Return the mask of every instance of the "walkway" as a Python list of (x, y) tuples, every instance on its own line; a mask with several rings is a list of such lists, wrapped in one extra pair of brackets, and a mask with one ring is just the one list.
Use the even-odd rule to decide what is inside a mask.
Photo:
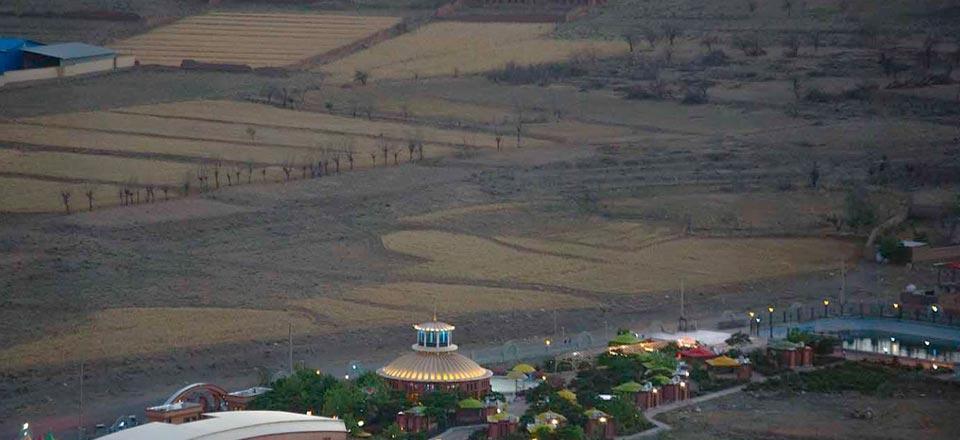
[(657, 415), (692, 405), (723, 397), (740, 392), (747, 386), (745, 384), (682, 401), (659, 406), (651, 409), (644, 412), (644, 415), (655, 427), (629, 436), (617, 437), (618, 440), (630, 440), (657, 435), (661, 432), (673, 429), (669, 425), (655, 419)]
[(445, 431), (430, 439), (431, 440), (467, 440), (470, 435), (475, 431), (479, 429), (487, 429), (487, 424), (479, 424), (475, 425), (468, 425), (452, 427)]

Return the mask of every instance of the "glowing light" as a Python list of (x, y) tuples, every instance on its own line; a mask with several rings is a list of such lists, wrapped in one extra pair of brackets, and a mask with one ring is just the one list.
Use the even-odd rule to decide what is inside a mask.
[(773, 306), (769, 306), (767, 309), (769, 313), (772, 313), (774, 311), (774, 307)]
[(939, 307), (936, 305), (932, 305), (931, 308), (932, 312), (936, 313), (937, 312), (939, 311)]
[(605, 423), (607, 422), (607, 418), (605, 417), (600, 417), (599, 420), (600, 423)]
[(350, 375), (348, 374), (344, 376), (345, 380), (349, 380), (350, 379)]
[(925, 340), (924, 343), (925, 346), (929, 346), (930, 344), (931, 343), (927, 340)]
[(357, 422), (357, 426), (359, 427), (363, 427), (365, 423), (363, 420), (361, 420)]
[(933, 364), (932, 366), (933, 370), (938, 370), (939, 366), (937, 364)]
[(321, 375), (321, 373), (320, 369), (317, 369), (315, 372), (316, 375)]
[(548, 346), (552, 345), (551, 344), (551, 340), (550, 339), (546, 339), (545, 341), (545, 345)]
[(827, 306), (831, 303), (830, 302), (828, 299), (824, 299), (823, 301), (823, 305), (826, 306)]
[(313, 414), (312, 410), (307, 410), (306, 413), (306, 415), (310, 416), (314, 415)]
[(556, 419), (551, 419), (550, 422), (552, 424), (555, 426), (559, 424), (559, 421)]
[(893, 303), (893, 305), (894, 309), (898, 309), (900, 306), (900, 304), (898, 303)]
[(686, 387), (686, 383), (684, 382), (680, 382), (680, 387)]
[(896, 338), (894, 337), (890, 337), (890, 341), (893, 342), (897, 341), (896, 340)]
[(751, 311), (749, 311), (748, 314), (752, 319), (755, 315), (755, 312)]
[(22, 428), (24, 431), (29, 429), (29, 424), (30, 423), (26, 422), (24, 423), (23, 424), (23, 428)]

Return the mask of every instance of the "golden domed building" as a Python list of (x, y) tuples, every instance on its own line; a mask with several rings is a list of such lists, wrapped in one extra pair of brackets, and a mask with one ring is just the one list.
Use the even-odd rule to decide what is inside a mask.
[(460, 391), (475, 398), (482, 398), (491, 391), (490, 378), (493, 372), (482, 367), (472, 360), (456, 352), (458, 348), (452, 341), (452, 333), (455, 327), (450, 324), (434, 321), (413, 326), (417, 333), (417, 343), (412, 346), (413, 352), (400, 357), (378, 370), (378, 374), (385, 379), (392, 388), (405, 392), (410, 400), (417, 400), (420, 395), (434, 391)]

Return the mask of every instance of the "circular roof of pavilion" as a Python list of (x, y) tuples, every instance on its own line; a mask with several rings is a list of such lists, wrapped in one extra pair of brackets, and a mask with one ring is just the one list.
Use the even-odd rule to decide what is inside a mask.
[(456, 382), (462, 382), (486, 379), (494, 375), (491, 371), (482, 367), (467, 357), (454, 352), (431, 353), (427, 352), (414, 352), (402, 356), (377, 371), (380, 376), (391, 379), (415, 382), (435, 383)]
[(456, 327), (447, 323), (436, 321), (432, 321), (415, 325), (413, 327), (418, 330), (439, 332), (440, 331), (452, 331)]

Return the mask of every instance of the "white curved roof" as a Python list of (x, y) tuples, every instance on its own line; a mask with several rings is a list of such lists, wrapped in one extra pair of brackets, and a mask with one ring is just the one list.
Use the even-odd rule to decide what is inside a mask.
[(275, 411), (231, 411), (204, 414), (202, 420), (176, 425), (154, 422), (101, 437), (105, 440), (231, 440), (247, 439), (270, 435), (317, 432), (336, 432), (345, 433), (346, 429), (342, 420), (294, 413)]
[(413, 352), (402, 356), (377, 371), (380, 376), (391, 379), (419, 382), (433, 383), (446, 382), (444, 383), (470, 381), (491, 378), (492, 372), (480, 366), (472, 360), (455, 352), (441, 352), (437, 353), (419, 352)]
[(414, 325), (414, 328), (418, 330), (431, 331), (451, 331), (455, 329), (453, 325), (447, 323), (436, 321), (432, 321)]

